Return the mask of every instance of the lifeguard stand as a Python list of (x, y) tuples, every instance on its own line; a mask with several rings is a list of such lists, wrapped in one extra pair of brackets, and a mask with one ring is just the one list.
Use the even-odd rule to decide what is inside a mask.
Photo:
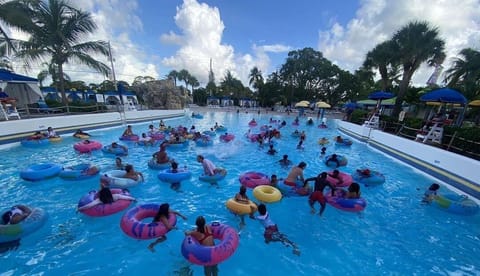
[(376, 112), (375, 114), (371, 116), (369, 120), (365, 121), (364, 124), (367, 127), (377, 129), (379, 128), (380, 117), (379, 116)]
[(416, 139), (417, 141), (421, 141), (424, 143), (430, 143), (428, 142), (441, 144), (442, 143), (443, 133), (443, 124), (441, 123), (436, 123), (428, 130), (427, 134), (417, 134)]

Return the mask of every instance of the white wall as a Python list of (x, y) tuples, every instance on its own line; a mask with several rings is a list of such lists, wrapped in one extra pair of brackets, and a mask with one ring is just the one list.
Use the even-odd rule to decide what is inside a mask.
[[(368, 144), (388, 153), (389, 152), (400, 157), (416, 163), (424, 168), (426, 173), (432, 173), (432, 176), (437, 177), (449, 178), (453, 182), (458, 183), (480, 194), (480, 161), (479, 161), (454, 153), (432, 146), (381, 131), (339, 120), (337, 120), (337, 125), (340, 130), (348, 134), (353, 133), (357, 136), (364, 137)], [(462, 189), (460, 186), (456, 188)]]

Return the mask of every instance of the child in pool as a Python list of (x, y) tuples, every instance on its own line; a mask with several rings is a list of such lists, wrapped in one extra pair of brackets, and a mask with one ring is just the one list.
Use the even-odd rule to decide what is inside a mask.
[(261, 203), (258, 207), (258, 211), (260, 215), (255, 217), (252, 212), (249, 218), (258, 220), (265, 228), (264, 235), (265, 241), (268, 245), (269, 242), (280, 242), (286, 246), (292, 246), (294, 255), (300, 255), (300, 251), (297, 246), (294, 242), (290, 241), (286, 235), (279, 232), (277, 225), (271, 220), (269, 214), (265, 205)]
[(425, 191), (424, 196), (422, 200), (422, 202), (426, 203), (430, 203), (438, 196), (437, 193), (440, 187), (439, 184), (435, 183), (432, 183), (429, 188)]

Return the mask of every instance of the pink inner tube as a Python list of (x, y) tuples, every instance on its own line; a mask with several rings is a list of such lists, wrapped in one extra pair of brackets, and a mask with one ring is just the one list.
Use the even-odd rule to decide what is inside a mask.
[(329, 171), (328, 173), (327, 180), (329, 183), (336, 187), (348, 187), (353, 181), (353, 179), (351, 175), (343, 172), (339, 172), (339, 177), (343, 182), (340, 184), (336, 184), (338, 183), (338, 179), (331, 177), (330, 174), (333, 174), (333, 171)]
[(331, 196), (331, 192), (329, 191), (325, 193), (325, 198), (327, 202), (328, 203), (334, 207), (341, 210), (351, 212), (359, 212), (364, 210), (367, 204), (364, 198), (349, 199), (344, 197), (346, 193), (345, 190), (339, 189), (338, 188), (335, 192), (335, 196)]
[(88, 153), (94, 150), (99, 150), (102, 148), (102, 144), (100, 142), (89, 140), (83, 140), (83, 141), (76, 143), (73, 146), (75, 150), (81, 153)]
[(165, 135), (163, 133), (159, 132), (156, 133), (150, 134), (148, 135), (151, 137), (153, 138), (151, 139), (158, 140), (163, 140), (165, 139)]
[[(141, 221), (147, 218), (153, 218), (157, 213), (159, 209), (160, 205), (156, 204), (143, 204), (131, 209), (125, 213), (121, 220), (120, 225), (124, 233), (131, 237), (135, 239), (150, 239), (157, 238), (164, 235), (169, 231), (166, 227), (162, 222), (154, 222), (146, 223)], [(168, 220), (169, 223), (172, 227), (175, 226), (177, 220), (175, 214), (170, 213)]]
[(253, 121), (251, 121), (247, 124), (250, 126), (257, 126), (257, 122)]
[[(95, 217), (106, 216), (116, 213), (125, 209), (130, 205), (131, 201), (129, 200), (125, 200), (121, 199), (109, 204), (99, 204), (87, 209), (79, 211), (86, 215)], [(78, 205), (80, 207), (85, 205), (89, 203), (98, 198), (98, 192), (93, 191), (81, 198)], [(111, 194), (123, 194), (129, 196), (131, 195), (127, 190), (117, 189), (111, 189)]]
[(255, 188), (256, 186), (263, 185), (270, 185), (270, 180), (268, 176), (262, 173), (258, 172), (246, 172), (240, 176), (239, 180), (242, 185), (247, 187), (250, 188)]
[(225, 135), (221, 135), (220, 138), (223, 141), (228, 142), (234, 140), (235, 136), (232, 134), (223, 134)]
[(207, 266), (211, 266), (219, 263), (227, 259), (234, 253), (238, 246), (239, 242), (239, 237), (235, 229), (227, 225), (214, 222), (210, 226), (212, 230), (213, 239), (221, 240), (219, 244), (212, 246), (205, 246), (200, 244), (196, 239), (191, 236), (185, 237), (181, 249), (182, 254), (189, 262), (200, 265)]

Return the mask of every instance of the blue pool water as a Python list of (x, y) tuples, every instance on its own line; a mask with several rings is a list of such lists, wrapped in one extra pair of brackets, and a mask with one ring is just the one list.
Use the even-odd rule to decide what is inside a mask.
[[(155, 254), (146, 249), (150, 241), (139, 241), (126, 236), (118, 226), (123, 212), (108, 217), (92, 218), (76, 212), (77, 201), (89, 191), (98, 188), (98, 178), (76, 182), (55, 178), (38, 182), (27, 182), (19, 178), (19, 170), (32, 163), (51, 162), (67, 165), (89, 162), (101, 167), (102, 172), (111, 169), (115, 159), (100, 152), (89, 155), (78, 155), (73, 149), (74, 138), (64, 137), (63, 142), (40, 149), (28, 149), (20, 146), (2, 151), (0, 194), (2, 209), (21, 203), (45, 209), (49, 215), (48, 221), (40, 230), (22, 239), (20, 248), (0, 254), (0, 275), (141, 275), (148, 272), (157, 275), (203, 275), (202, 267), (189, 264), (180, 253), (180, 246), (184, 236), (183, 231), (194, 227), (195, 218), (203, 214), (209, 222), (217, 220), (237, 228), (240, 221), (225, 208), (225, 201), (235, 195), (239, 188), (238, 176), (243, 172), (253, 170), (285, 177), (289, 171), (280, 167), (277, 162), (286, 153), (295, 164), (306, 161), (305, 177), (311, 177), (327, 169), (319, 155), (320, 147), (316, 141), (322, 137), (332, 138), (339, 134), (330, 121), (328, 130), (307, 125), (303, 119), (298, 129), (306, 131), (305, 150), (296, 150), (297, 138), (290, 137), (295, 128), (291, 124), (293, 117), (284, 117), (289, 124), (281, 130), (283, 136), (275, 146), (279, 152), (276, 156), (266, 155), (267, 148), (261, 148), (245, 139), (249, 120), (254, 117), (260, 124), (268, 124), (269, 114), (206, 113), (203, 119), (182, 118), (167, 120), (167, 125), (195, 125), (197, 130), (207, 130), (217, 122), (228, 127), (228, 132), (236, 135), (236, 140), (227, 144), (219, 142), (217, 135), (213, 147), (197, 147), (193, 141), (184, 149), (168, 150), (169, 155), (192, 171), (194, 177), (181, 183), (181, 192), (173, 191), (168, 184), (159, 182), (156, 171), (148, 169), (147, 162), (158, 147), (150, 148), (130, 145), (130, 154), (123, 159), (145, 175), (146, 182), (129, 190), (139, 201), (133, 204), (169, 202), (172, 207), (188, 217), (188, 221), (178, 220), (179, 229), (169, 232), (167, 241), (157, 245)], [(327, 146), (327, 152), (347, 155), (349, 163), (343, 170), (349, 172), (366, 165), (386, 175), (386, 183), (376, 187), (362, 187), (362, 194), (369, 204), (363, 213), (349, 213), (327, 206), (323, 216), (311, 215), (306, 197), (291, 197), (267, 206), (271, 216), (281, 231), (300, 247), (301, 256), (292, 255), (292, 250), (278, 243), (265, 244), (262, 227), (257, 221), (246, 219), (247, 224), (240, 234), (240, 244), (234, 255), (219, 265), (220, 275), (375, 275), (384, 274), (407, 275), (445, 274), (460, 275), (480, 275), (479, 245), (480, 233), (480, 216), (462, 216), (451, 214), (437, 208), (420, 204), (421, 197), (425, 189), (435, 180), (378, 152), (357, 141), (350, 147)], [(227, 177), (219, 183), (218, 188), (197, 180), (202, 170), (195, 158), (197, 154), (203, 154), (217, 165), (228, 169)], [(106, 144), (117, 140), (124, 128), (92, 131), (93, 139)], [(132, 125), (135, 133), (146, 132), (149, 123)], [(441, 192), (452, 193), (442, 185)], [(253, 199), (252, 190), (247, 193)]]

